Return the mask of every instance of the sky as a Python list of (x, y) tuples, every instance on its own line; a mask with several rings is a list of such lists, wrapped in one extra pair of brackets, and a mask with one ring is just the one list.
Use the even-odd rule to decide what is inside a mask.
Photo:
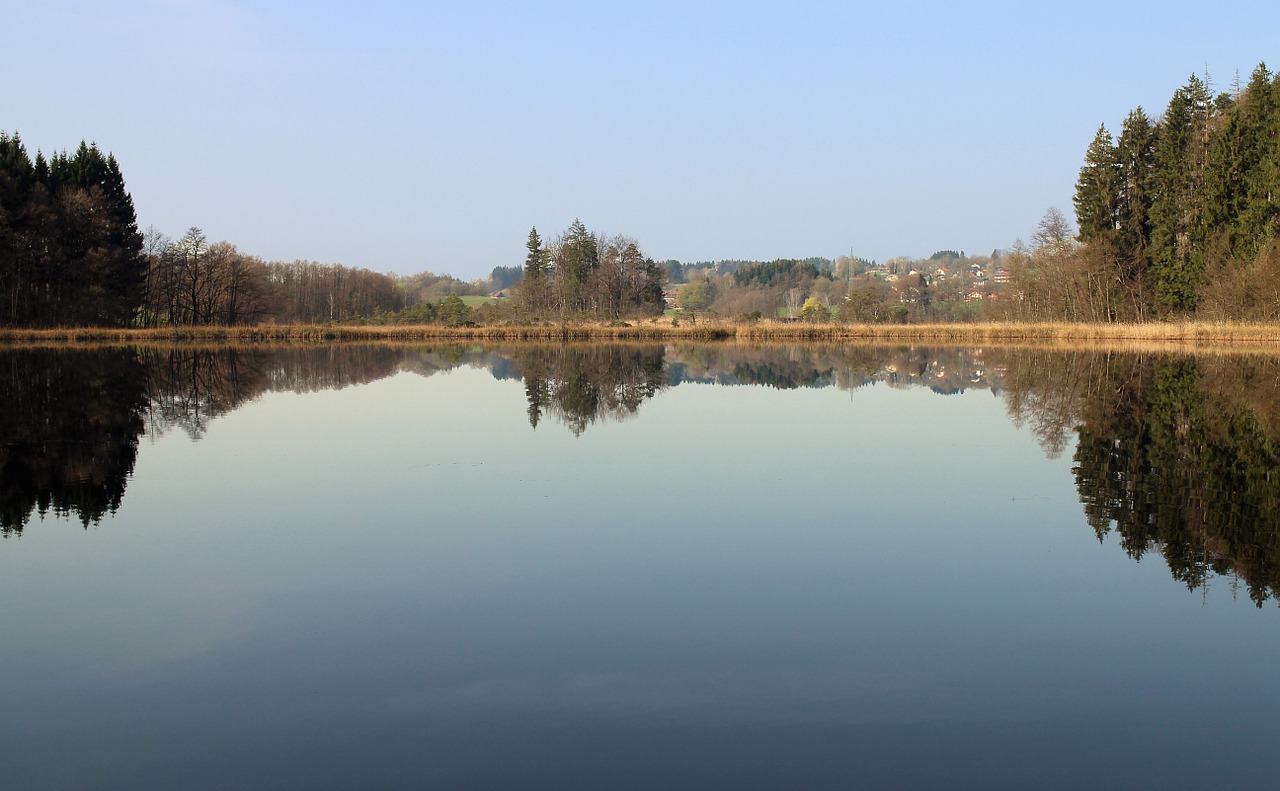
[(7, 1), (0, 10), (0, 129), (20, 134), (30, 153), (73, 149), (84, 138), (117, 155), (141, 225), (178, 237), (192, 226), (267, 260), (305, 259), (405, 274), (428, 270), (470, 279), (523, 262), (530, 227), (552, 238), (578, 217), (592, 231), (634, 237), (649, 257), (687, 261), (854, 255), (878, 261), (951, 249), (982, 255), (1029, 236), (1049, 206), (1071, 214), (1071, 198), (1085, 149), (1102, 122), (1113, 132), (1136, 105), (1157, 116), (1192, 73), (1208, 74), (1215, 89), (1227, 92), (1262, 60), (1280, 68), (1280, 4), (1269, 2), (884, 3), (790, 2), (379, 2), (203, 0)]

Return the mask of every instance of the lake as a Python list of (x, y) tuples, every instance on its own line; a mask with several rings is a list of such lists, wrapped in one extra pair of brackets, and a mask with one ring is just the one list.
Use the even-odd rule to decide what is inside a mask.
[(0, 351), (0, 636), (0, 784), (14, 788), (1015, 788), (1268, 786), (1280, 772), (1280, 508), (1280, 356), (982, 348), (648, 344), (547, 347), (543, 345), (23, 348)]

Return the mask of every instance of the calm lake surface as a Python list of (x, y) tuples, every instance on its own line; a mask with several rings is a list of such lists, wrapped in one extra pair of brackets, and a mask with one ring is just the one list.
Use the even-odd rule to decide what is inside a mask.
[(1280, 458), (1280, 358), (1242, 355), (1184, 356), (993, 349), (682, 346), (344, 346), (274, 349), (0, 350), (0, 740), (0, 786), (16, 788), (561, 788), (1268, 787), (1280, 779)]

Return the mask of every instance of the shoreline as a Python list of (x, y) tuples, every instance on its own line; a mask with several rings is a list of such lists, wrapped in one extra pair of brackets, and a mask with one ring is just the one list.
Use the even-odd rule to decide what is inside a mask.
[(937, 324), (800, 324), (764, 321), (753, 325), (718, 322), (672, 325), (669, 319), (652, 319), (622, 324), (584, 323), (459, 327), (431, 325), (364, 326), (352, 325), (308, 325), (206, 326), (144, 329), (87, 327), (40, 329), (0, 328), (0, 344), (69, 344), (92, 343), (120, 344), (191, 343), (292, 343), (457, 341), (462, 342), (499, 341), (568, 342), (613, 341), (704, 341), (846, 343), (917, 343), (1031, 345), (1145, 345), (1179, 347), (1247, 346), (1280, 352), (1280, 323), (1193, 322), (1126, 324), (1017, 323), (1003, 322)]

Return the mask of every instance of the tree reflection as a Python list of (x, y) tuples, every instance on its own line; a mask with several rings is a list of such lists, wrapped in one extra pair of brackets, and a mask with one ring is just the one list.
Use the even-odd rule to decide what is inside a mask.
[(178, 427), (194, 440), (203, 436), (211, 420), (269, 391), (306, 391), (338, 388), (384, 377), (394, 372), (401, 356), (399, 350), (383, 347), (335, 347), (282, 349), (247, 348), (25, 349), (0, 352), (0, 395), (6, 408), (0, 411), (0, 531), (6, 536), (22, 533), (33, 514), (74, 517), (86, 527), (118, 509), (136, 460), (139, 436), (148, 431), (154, 437)]
[(662, 346), (596, 345), (573, 346), (525, 346), (508, 350), (514, 369), (524, 377), (529, 423), (535, 430), (545, 415), (553, 415), (578, 436), (591, 424), (601, 420), (624, 420), (634, 415), (642, 403), (666, 387), (664, 351)]
[(405, 370), (425, 377), (467, 365), (505, 380), (522, 379), (527, 420), (534, 430), (550, 417), (578, 436), (595, 422), (633, 418), (645, 401), (682, 382), (788, 389), (830, 387), (851, 391), (878, 384), (894, 388), (925, 387), (943, 395), (977, 389), (1004, 394), (1012, 420), (1031, 429), (1051, 456), (1075, 445), (1073, 469), (1086, 520), (1101, 541), (1114, 532), (1122, 549), (1136, 560), (1158, 550), (1177, 579), (1194, 589), (1216, 576), (1233, 575), (1257, 604), (1280, 595), (1280, 359), (1270, 357), (1161, 355), (1140, 353), (903, 347), (595, 344), (547, 346), (520, 344), (494, 347), (468, 346), (165, 347), (97, 350), (23, 349), (0, 352), (0, 531), (20, 534), (34, 514), (73, 517), (87, 527), (119, 508), (143, 432), (158, 436), (177, 428), (198, 441), (216, 418), (270, 391), (311, 392), (373, 381)]
[(396, 348), (380, 346), (339, 346), (264, 348), (251, 346), (227, 348), (178, 347), (146, 350), (140, 353), (145, 368), (149, 400), (148, 427), (154, 436), (178, 427), (194, 440), (203, 437), (211, 420), (229, 412), (267, 392), (309, 392), (340, 388), (377, 380), (395, 373), (402, 354)]
[(3, 386), (4, 407), (0, 412), (0, 530), (5, 536), (23, 532), (33, 513), (74, 516), (86, 527), (119, 508), (127, 479), (133, 470), (146, 406), (145, 370), (135, 354), (124, 350), (71, 352), (37, 349), (0, 353), (0, 382)]
[(1114, 530), (1124, 551), (1136, 560), (1155, 549), (1163, 556), (1174, 577), (1193, 589), (1206, 585), (1211, 577), (1229, 575), (1245, 584), (1251, 599), (1259, 605), (1280, 593), (1280, 437), (1276, 432), (1280, 405), (1280, 361), (1266, 357), (1201, 357), (1106, 353), (1059, 355), (1023, 352), (1010, 354), (1009, 409), (1016, 419), (1030, 422), (1050, 453), (1060, 450), (1070, 429), (1077, 435), (1073, 470), (1086, 517), (1100, 541)]

